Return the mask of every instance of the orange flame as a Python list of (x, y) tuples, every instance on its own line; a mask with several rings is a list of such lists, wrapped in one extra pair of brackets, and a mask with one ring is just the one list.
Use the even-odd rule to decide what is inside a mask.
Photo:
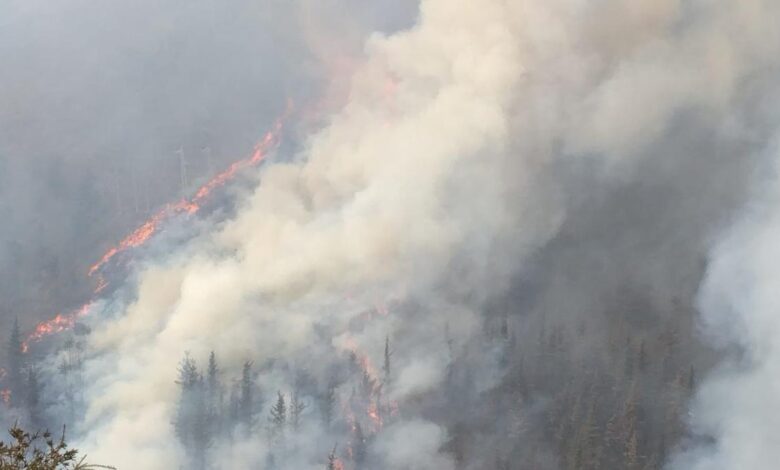
[(71, 312), (58, 314), (52, 319), (38, 323), (34, 330), (27, 337), (22, 343), (22, 351), (26, 353), (29, 349), (30, 343), (39, 341), (43, 338), (51, 335), (57, 333), (71, 329), (79, 319), (87, 315), (94, 302), (90, 301), (79, 308)]
[(232, 164), (226, 169), (201, 186), (191, 199), (182, 199), (177, 202), (166, 204), (129, 235), (119, 242), (116, 246), (112, 247), (101, 257), (99, 261), (89, 268), (88, 275), (92, 276), (118, 254), (143, 245), (160, 229), (161, 224), (176, 215), (181, 214), (193, 215), (200, 210), (203, 203), (211, 194), (214, 190), (223, 186), (232, 180), (244, 169), (255, 166), (262, 162), (268, 153), (280, 143), (280, 136), (284, 120), (289, 112), (277, 120), (273, 127), (255, 147), (251, 156)]
[[(169, 203), (164, 206), (118, 243), (103, 254), (99, 261), (90, 267), (88, 273), (90, 277), (94, 275), (118, 254), (143, 245), (158, 231), (163, 223), (178, 214), (192, 215), (198, 212), (203, 204), (215, 189), (222, 187), (235, 178), (241, 171), (258, 165), (264, 160), (268, 153), (280, 144), (284, 121), (288, 118), (292, 110), (292, 104), (288, 103), (287, 109), (260, 141), (255, 146), (250, 156), (236, 162), (201, 186), (191, 199), (184, 198), (174, 203)], [(22, 343), (22, 352), (27, 352), (30, 344), (50, 335), (71, 329), (78, 319), (88, 314), (90, 308), (95, 302), (94, 298), (74, 311), (59, 314), (49, 320), (38, 323), (35, 328)], [(93, 293), (95, 297), (107, 287), (109, 283), (100, 275)]]

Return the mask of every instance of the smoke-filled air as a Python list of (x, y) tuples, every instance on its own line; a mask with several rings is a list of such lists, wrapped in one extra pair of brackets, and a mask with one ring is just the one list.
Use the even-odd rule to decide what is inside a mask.
[[(774, 0), (301, 0), (87, 1), (0, 0), (0, 341), (0, 468), (49, 470), (86, 468), (218, 470), (772, 470), (780, 463), (780, 381), (780, 3)], [(36, 449), (64, 458), (60, 466), (33, 466)], [(85, 460), (64, 454), (66, 445)]]

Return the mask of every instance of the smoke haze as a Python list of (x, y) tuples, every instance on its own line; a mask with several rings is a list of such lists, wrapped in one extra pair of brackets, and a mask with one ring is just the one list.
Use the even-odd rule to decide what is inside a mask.
[[(769, 1), (527, 1), (519, 0), (387, 2), (378, 1), (200, 2), (83, 3), (5, 2), (0, 38), (0, 110), (0, 212), (8, 228), (0, 232), (4, 322), (18, 315), (24, 325), (84, 301), (93, 288), (83, 275), (103, 250), (166, 201), (177, 199), (247, 152), (293, 101), (280, 147), (214, 204), (221, 207), (197, 218), (173, 220), (127, 270), (127, 279), (92, 305), (80, 360), (78, 394), (59, 372), (74, 343), (40, 352), (37, 369), (52, 381), (41, 392), (48, 424), (67, 422), (75, 445), (97, 462), (148, 469), (193, 468), (322, 469), (333, 456), (335, 468), (410, 469), (561, 468), (773, 468), (774, 341), (773, 296), (775, 157), (779, 7)], [(186, 377), (189, 359), (204, 373), (191, 375), (193, 391), (202, 385), (211, 351), (219, 361), (222, 399), (236, 423), (227, 430), (196, 422)], [(278, 416), (283, 398), (290, 416)]]

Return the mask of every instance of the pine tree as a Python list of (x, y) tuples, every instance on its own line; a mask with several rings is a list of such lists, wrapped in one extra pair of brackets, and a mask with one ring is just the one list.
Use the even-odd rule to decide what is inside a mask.
[(280, 391), (277, 394), (277, 401), (271, 409), (269, 418), (270, 428), (270, 434), (273, 439), (277, 440), (282, 438), (287, 421), (287, 408), (284, 396)]
[(15, 318), (9, 339), (7, 356), (8, 360), (8, 379), (10, 394), (10, 402), (12, 406), (19, 406), (24, 404), (24, 398), (25, 378), (23, 374), (24, 362), (24, 353), (20, 330), (18, 322), (18, 318)]
[(366, 436), (363, 431), (362, 427), (359, 422), (355, 422), (355, 432), (353, 450), (353, 456), (356, 468), (356, 469), (360, 469), (365, 461), (367, 450)]
[(252, 377), (252, 361), (248, 361), (244, 363), (242, 370), (242, 376), (240, 388), (240, 394), (239, 405), (240, 419), (246, 428), (247, 432), (251, 432), (251, 430), (254, 425), (254, 398), (253, 393), (254, 385), (254, 381)]
[(216, 391), (218, 390), (219, 386), (219, 369), (217, 364), (216, 357), (214, 351), (210, 351), (207, 373), (207, 381), (210, 394), (216, 395)]
[(92, 470), (103, 469), (116, 470), (115, 467), (85, 463), (86, 455), (79, 458), (77, 449), (69, 449), (65, 441), (64, 427), (61, 437), (56, 438), (48, 432), (31, 434), (14, 425), (9, 431), (12, 440), (8, 443), (0, 441), (0, 469), (5, 470)]
[(42, 422), (40, 412), (40, 383), (37, 372), (32, 366), (27, 369), (26, 388), (26, 405), (29, 415), (31, 424), (35, 429), (42, 427)]
[(384, 351), (384, 362), (383, 366), (384, 382), (385, 384), (389, 383), (390, 379), (391, 369), (391, 359), (392, 353), (390, 349), (390, 343), (389, 336), (386, 336), (385, 346)]
[(176, 382), (180, 387), (180, 398), (173, 424), (177, 436), (187, 452), (190, 459), (190, 467), (198, 470), (206, 467), (206, 449), (210, 446), (211, 438), (209, 431), (209, 420), (204, 391), (203, 379), (194, 360), (186, 353), (178, 368), (179, 376)]
[(333, 421), (336, 404), (336, 398), (337, 385), (335, 380), (331, 379), (328, 384), (327, 390), (322, 400), (322, 412), (324, 424), (328, 427)]
[(211, 436), (215, 436), (221, 432), (223, 426), (222, 405), (222, 388), (219, 377), (220, 372), (214, 351), (210, 352), (207, 373), (207, 412), (209, 419), (208, 426)]
[(329, 453), (328, 458), (328, 462), (326, 468), (326, 470), (337, 470), (340, 468), (338, 460), (336, 456), (336, 451), (337, 447), (335, 444), (333, 450)]
[(300, 399), (299, 390), (296, 385), (291, 395), (290, 404), (290, 423), (293, 429), (296, 431), (300, 428), (301, 416), (303, 412), (307, 407), (306, 403), (305, 403)]

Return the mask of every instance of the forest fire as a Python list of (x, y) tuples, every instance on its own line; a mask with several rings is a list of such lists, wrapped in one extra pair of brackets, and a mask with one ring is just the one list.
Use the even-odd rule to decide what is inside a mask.
[[(224, 186), (235, 178), (242, 171), (260, 164), (271, 151), (280, 144), (284, 121), (288, 118), (292, 108), (288, 105), (287, 111), (275, 122), (273, 126), (255, 146), (250, 156), (236, 162), (201, 186), (191, 199), (184, 198), (174, 203), (166, 204), (116, 245), (112, 247), (101, 257), (99, 261), (90, 267), (88, 273), (90, 277), (98, 274), (96, 286), (92, 294), (96, 296), (104, 291), (109, 283), (97, 273), (118, 254), (143, 245), (160, 230), (163, 223), (179, 214), (192, 215), (197, 213), (208, 198), (215, 190)], [(54, 318), (38, 323), (35, 328), (22, 343), (22, 352), (27, 352), (31, 343), (36, 342), (50, 335), (71, 329), (80, 318), (88, 314), (91, 307), (95, 302), (95, 298), (71, 312), (57, 314)]]
[(68, 313), (60, 314), (49, 320), (39, 323), (35, 328), (25, 339), (22, 343), (22, 352), (28, 352), (30, 343), (38, 341), (47, 336), (71, 329), (79, 319), (87, 315), (94, 302), (90, 301), (79, 308)]
[(280, 137), (283, 126), (283, 122), (289, 113), (285, 113), (282, 117), (277, 120), (272, 128), (255, 147), (250, 157), (236, 162), (201, 186), (191, 199), (182, 199), (174, 203), (166, 204), (129, 235), (122, 240), (115, 246), (110, 248), (98, 261), (89, 268), (88, 275), (92, 276), (118, 254), (146, 243), (153, 235), (159, 231), (161, 224), (176, 215), (181, 214), (191, 215), (197, 213), (201, 208), (204, 201), (211, 195), (214, 190), (223, 186), (232, 180), (243, 170), (257, 165), (262, 162), (268, 153), (280, 143)]

